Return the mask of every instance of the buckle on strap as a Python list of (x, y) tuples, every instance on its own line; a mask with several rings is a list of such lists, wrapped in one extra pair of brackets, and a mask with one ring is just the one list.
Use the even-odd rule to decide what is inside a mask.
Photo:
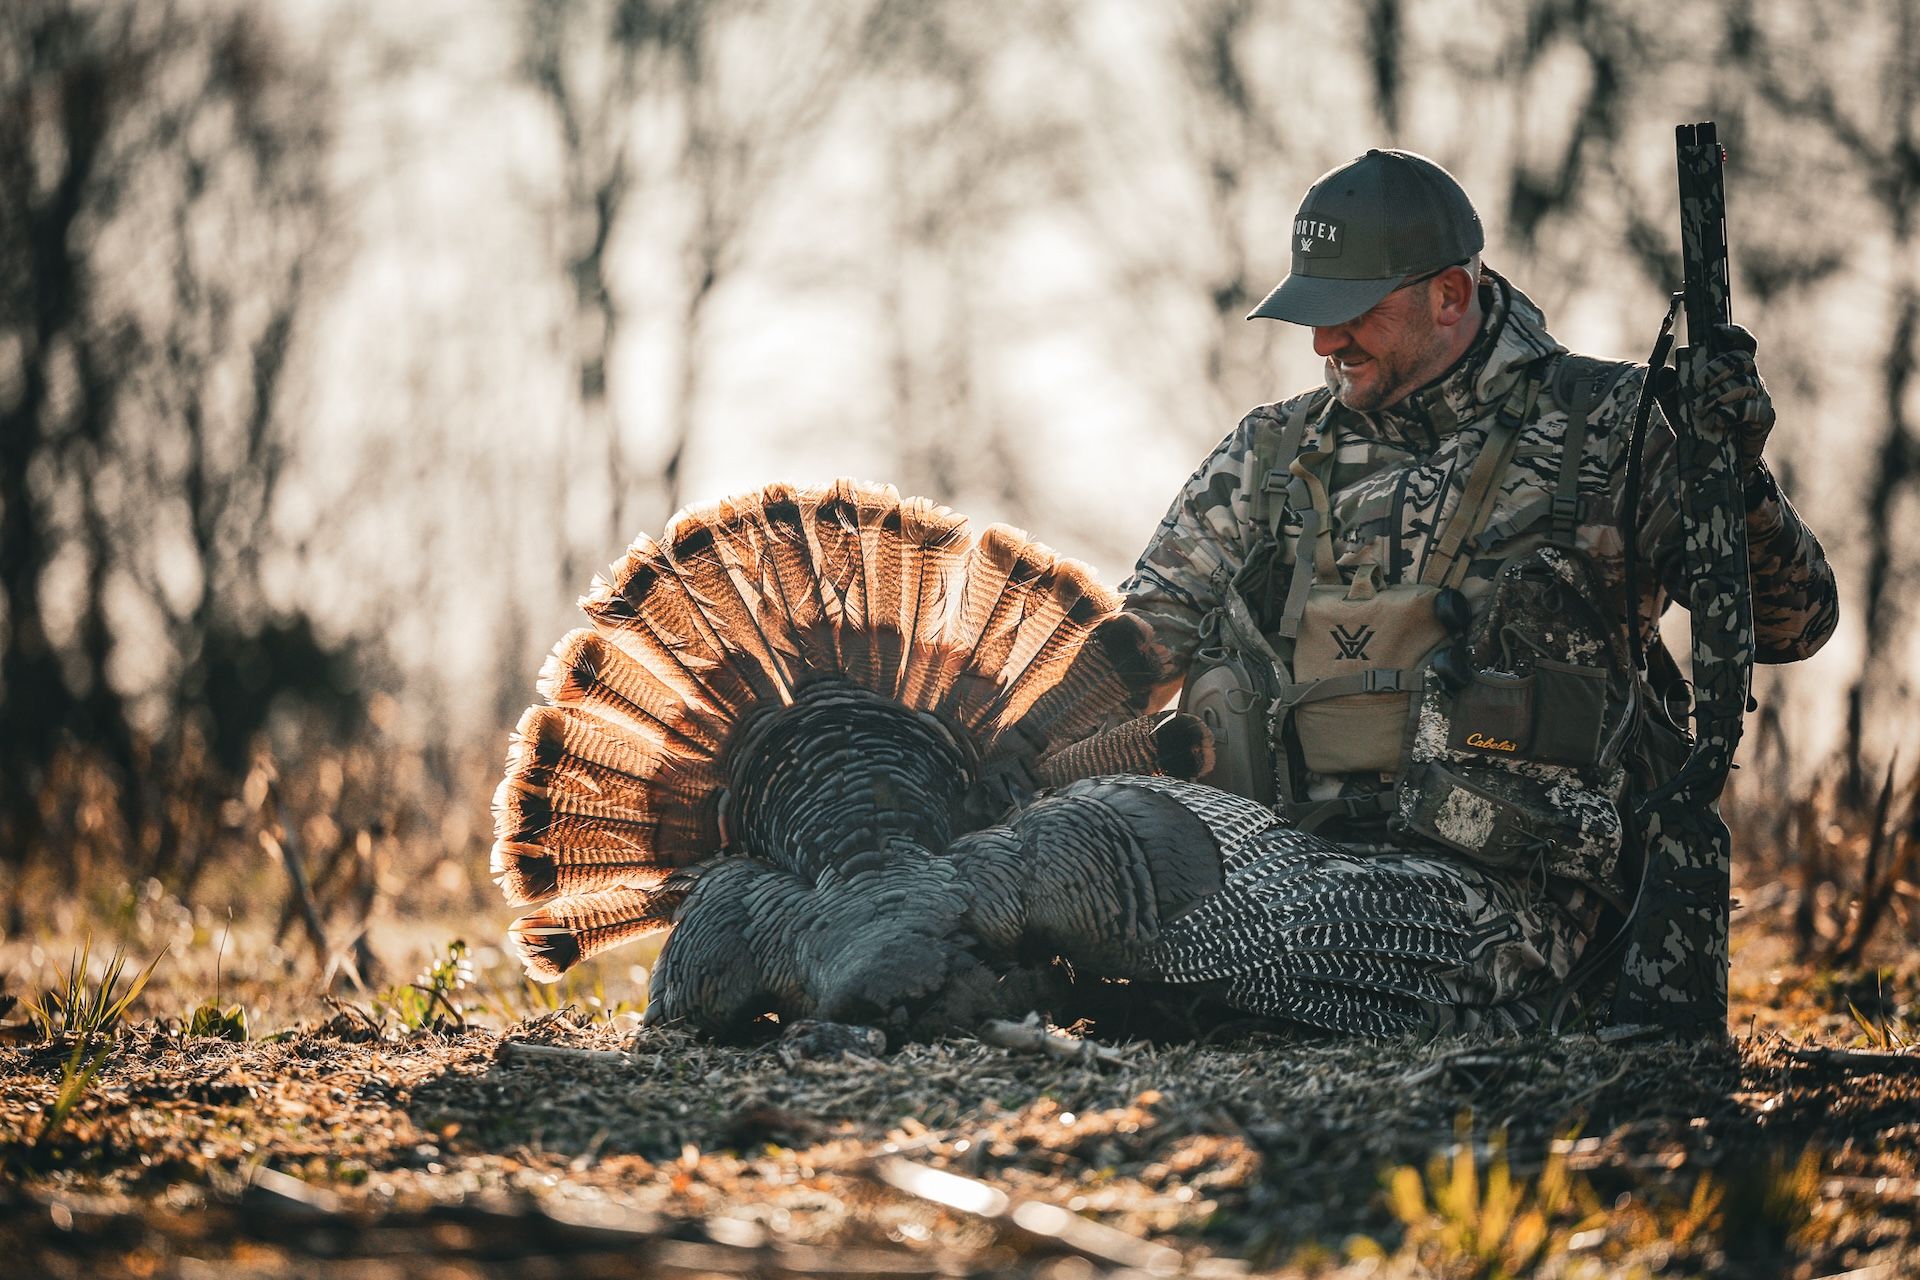
[(1278, 716), (1301, 704), (1359, 693), (1399, 692), (1412, 689), (1411, 674), (1396, 668), (1375, 668), (1363, 672), (1283, 685), (1270, 707), (1270, 714)]
[(1570, 527), (1578, 523), (1582, 503), (1578, 496), (1566, 495), (1556, 495), (1551, 500), (1550, 510), (1552, 519), (1556, 526)]
[(1292, 476), (1286, 468), (1269, 468), (1261, 484), (1262, 493), (1269, 496), (1285, 492), (1291, 484)]

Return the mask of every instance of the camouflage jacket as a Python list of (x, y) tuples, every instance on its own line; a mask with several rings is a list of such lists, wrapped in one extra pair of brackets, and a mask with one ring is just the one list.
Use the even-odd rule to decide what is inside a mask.
[[(1389, 409), (1365, 415), (1336, 405), (1324, 420), (1338, 438), (1329, 490), (1336, 551), (1343, 576), (1372, 563), (1381, 584), (1417, 581), (1434, 539), (1454, 512), (1492, 417), (1520, 380), (1566, 349), (1548, 334), (1540, 309), (1507, 281), (1488, 270), (1480, 283), (1487, 318), (1473, 347), (1448, 374)], [(1253, 502), (1284, 423), (1308, 414), (1299, 453), (1318, 452), (1328, 391), (1319, 390), (1252, 410), (1186, 481), (1124, 587), (1128, 608), (1146, 619), (1183, 668), (1191, 660), (1200, 624), (1269, 536), (1262, 507)], [(1625, 478), (1631, 422), (1646, 368), (1621, 366), (1624, 370), (1589, 413), (1581, 465), (1576, 544), (1590, 556), (1608, 593), (1605, 615), (1626, 620), (1625, 538), (1636, 529), (1641, 560), (1636, 608), (1643, 641), (1657, 642), (1659, 618), (1669, 601), (1686, 598), (1680, 579), (1681, 531), (1672, 432), (1655, 406), (1644, 449), (1641, 509), (1630, 519)], [(1824, 642), (1836, 623), (1836, 588), (1819, 543), (1784, 497), (1767, 496), (1748, 516), (1757, 660), (1776, 663), (1806, 658)], [(1558, 482), (1568, 413), (1553, 394), (1541, 394), (1526, 421), (1462, 589), (1479, 605), (1504, 561), (1545, 541), (1547, 522), (1525, 520)], [(1380, 778), (1308, 778), (1306, 794), (1315, 799), (1380, 789)], [(1280, 566), (1293, 564), (1302, 514), (1288, 508), (1276, 550)], [(1254, 615), (1271, 628), (1277, 605), (1249, 598)], [(1284, 595), (1286, 573), (1272, 574)]]

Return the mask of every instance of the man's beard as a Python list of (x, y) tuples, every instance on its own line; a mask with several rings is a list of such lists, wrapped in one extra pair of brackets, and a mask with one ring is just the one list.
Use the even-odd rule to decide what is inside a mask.
[[(1443, 373), (1446, 367), (1445, 352), (1440, 332), (1436, 331), (1428, 336), (1424, 348), (1399, 344), (1389, 352), (1375, 354), (1353, 346), (1334, 353), (1325, 360), (1325, 383), (1342, 405), (1357, 412), (1371, 413), (1397, 404)], [(1341, 365), (1342, 356), (1363, 356), (1362, 362), (1349, 374)], [(1433, 370), (1426, 377), (1419, 376), (1422, 369)]]
[(1325, 361), (1325, 382), (1342, 406), (1364, 414), (1383, 408), (1404, 397), (1405, 374), (1398, 362), (1374, 357), (1361, 364), (1351, 373), (1344, 369), (1336, 355)]

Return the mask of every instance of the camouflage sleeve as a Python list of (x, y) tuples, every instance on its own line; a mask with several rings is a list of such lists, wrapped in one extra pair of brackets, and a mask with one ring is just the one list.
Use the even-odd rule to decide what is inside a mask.
[(1756, 660), (1765, 664), (1802, 660), (1817, 651), (1831, 635), (1838, 621), (1837, 584), (1819, 541), (1777, 485), (1769, 485), (1770, 492), (1747, 516), (1750, 567), (1754, 586), (1753, 608), (1756, 634)]
[[(1755, 632), (1755, 660), (1773, 664), (1802, 660), (1817, 651), (1831, 634), (1837, 621), (1837, 592), (1835, 580), (1818, 539), (1777, 487), (1746, 516)], [(1687, 594), (1683, 577), (1678, 480), (1673, 431), (1656, 405), (1652, 410), (1644, 451), (1642, 492), (1638, 525), (1640, 554), (1667, 597), (1684, 601)], [(1643, 620), (1664, 606), (1662, 602), (1644, 602)]]
[(1122, 586), (1126, 608), (1151, 624), (1157, 640), (1171, 650), (1178, 668), (1185, 670), (1196, 646), (1199, 623), (1220, 602), (1221, 594), (1243, 566), (1249, 547), (1249, 469), (1253, 466), (1251, 444), (1255, 431), (1272, 428), (1270, 405), (1251, 412), (1215, 449), (1186, 482), (1149, 541), (1132, 574)]

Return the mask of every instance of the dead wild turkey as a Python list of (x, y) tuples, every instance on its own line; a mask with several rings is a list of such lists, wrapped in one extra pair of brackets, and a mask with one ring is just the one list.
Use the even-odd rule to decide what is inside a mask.
[[(1071, 771), (1075, 744), (1106, 724), (1138, 713), (1167, 670), (1149, 633), (1087, 569), (998, 524), (972, 543), (962, 516), (890, 489), (840, 481), (825, 489), (770, 488), (677, 516), (660, 544), (643, 537), (581, 603), (595, 625), (562, 639), (539, 680), (546, 702), (521, 717), (497, 796), (493, 873), (511, 903), (535, 907), (512, 925), (509, 937), (533, 976), (547, 980), (602, 950), (671, 926), (652, 984), (650, 1015), (732, 1035), (766, 1014), (927, 1028), (964, 1024), (1021, 1001), (1014, 978), (1059, 957), (1084, 976), (1191, 985), (1246, 1011), (1347, 1031), (1388, 1034), (1430, 1027), (1433, 1007), (1457, 996), (1438, 975), (1480, 945), (1457, 880), (1382, 867), (1284, 825), (1257, 803), (1168, 776), (1096, 776), (1032, 797)], [(1151, 768), (1186, 777), (1205, 772), (1207, 743), (1195, 721), (1140, 722)]]

